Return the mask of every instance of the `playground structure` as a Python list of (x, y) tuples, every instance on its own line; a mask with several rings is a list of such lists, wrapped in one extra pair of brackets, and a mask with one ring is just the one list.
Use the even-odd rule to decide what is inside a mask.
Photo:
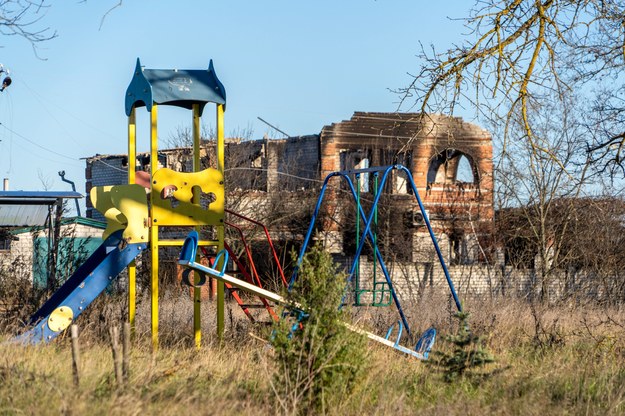
[[(325, 179), (320, 192), (310, 224), (298, 257), (298, 261), (289, 284), (290, 289), (296, 280), (299, 267), (305, 254), (314, 231), (316, 222), (320, 214), (323, 201), (330, 182), (334, 178), (341, 178), (347, 186), (355, 204), (357, 216), (356, 231), (357, 244), (352, 263), (348, 272), (348, 283), (353, 283), (354, 289), (355, 306), (362, 306), (361, 297), (365, 292), (370, 292), (373, 296), (371, 306), (389, 306), (392, 300), (396, 307), (402, 324), (410, 335), (410, 327), (405, 316), (398, 296), (378, 245), (377, 238), (374, 228), (377, 224), (377, 218), (378, 206), (388, 178), (392, 171), (404, 173), (408, 184), (417, 203), (443, 271), (457, 310), (461, 313), (462, 307), (427, 214), (411, 174), (407, 168), (399, 164), (383, 167), (375, 167), (335, 172), (328, 175)], [(364, 289), (361, 284), (359, 259), (367, 240), (371, 244), (374, 261), (373, 280), (371, 289)], [(373, 202), (368, 214), (362, 204), (360, 189), (363, 177), (368, 179), (369, 175), (373, 175)], [(378, 280), (377, 274), (377, 268), (381, 269), (384, 280)], [(388, 303), (383, 300), (385, 295), (389, 296)]]
[[(129, 323), (134, 327), (136, 311), (136, 267), (133, 259), (148, 246), (151, 255), (150, 286), (152, 343), (154, 348), (158, 347), (159, 251), (161, 247), (182, 246), (183, 240), (167, 240), (159, 238), (159, 229), (163, 227), (213, 227), (215, 239), (198, 241), (202, 247), (213, 247), (218, 251), (224, 248), (225, 197), (224, 192), (224, 115), (226, 99), (225, 89), (216, 75), (211, 61), (207, 70), (145, 69), (137, 58), (135, 70), (126, 92), (125, 109), (128, 120), (128, 154), (129, 164), (127, 185), (96, 187), (91, 190), (90, 196), (95, 206), (107, 218), (107, 228), (104, 233), (104, 243), (31, 318), (30, 324), (36, 326), (18, 338), (33, 343), (50, 340), (64, 330), (105, 288), (123, 269), (128, 268), (128, 287)], [(192, 111), (193, 172), (177, 172), (158, 166), (158, 108), (161, 104), (188, 109)], [(200, 120), (207, 102), (216, 104), (216, 168), (200, 169)], [(150, 114), (150, 175), (136, 172), (135, 163), (137, 150), (136, 110), (144, 106)], [(197, 347), (201, 343), (200, 290), (194, 291), (194, 337)], [(224, 284), (217, 283), (217, 332), (221, 335), (224, 329)]]
[[(134, 259), (146, 249), (150, 248), (150, 282), (152, 346), (158, 348), (159, 300), (159, 248), (182, 246), (179, 263), (186, 268), (182, 281), (193, 288), (194, 343), (198, 348), (201, 344), (201, 286), (207, 283), (207, 275), (217, 281), (216, 312), (218, 336), (224, 333), (224, 308), (226, 287), (247, 316), (254, 322), (250, 307), (236, 292), (242, 290), (260, 298), (262, 306), (274, 321), (280, 319), (272, 304), (287, 305), (283, 297), (264, 288), (253, 262), (250, 247), (239, 225), (226, 221), (226, 214), (263, 228), (277, 266), (279, 262), (267, 229), (256, 221), (225, 209), (224, 158), (224, 115), (226, 99), (225, 90), (216, 75), (211, 61), (208, 70), (177, 70), (143, 69), (138, 59), (135, 71), (126, 93), (125, 111), (128, 117), (128, 184), (93, 188), (90, 193), (91, 201), (107, 220), (103, 243), (92, 255), (30, 319), (31, 328), (17, 339), (35, 344), (49, 341), (66, 329), (121, 271), (128, 269), (128, 287), (129, 323), (134, 327), (136, 311), (136, 268)], [(297, 278), (298, 270), (313, 234), (330, 180), (336, 177), (344, 180), (355, 202), (357, 218), (357, 244), (353, 262), (348, 271), (348, 286), (353, 286), (356, 306), (362, 306), (362, 295), (369, 292), (373, 299), (371, 306), (395, 305), (399, 316), (397, 327), (392, 326), (384, 338), (349, 326), (353, 330), (364, 333), (371, 339), (421, 359), (426, 359), (437, 332), (431, 328), (422, 333), (414, 349), (400, 346), (403, 330), (413, 335), (379, 248), (375, 229), (378, 207), (389, 173), (393, 171), (404, 173), (421, 211), (458, 310), (462, 308), (428, 218), (410, 172), (401, 164), (330, 173), (325, 179), (291, 279), (287, 282), (282, 269), (278, 267), (281, 282), (290, 290)], [(192, 110), (193, 172), (177, 172), (158, 165), (158, 108), (162, 104)], [(216, 104), (216, 168), (200, 169), (200, 121), (206, 103)], [(136, 109), (144, 106), (150, 114), (150, 172), (136, 171)], [(370, 289), (362, 282), (358, 260), (366, 243), (373, 248), (374, 266), (373, 283)], [(226, 225), (239, 233), (247, 261), (240, 260), (224, 240)], [(361, 203), (360, 184), (364, 177), (372, 176), (374, 185), (373, 202), (368, 213)], [(158, 230), (167, 227), (192, 227), (196, 229), (185, 239), (161, 239)], [(233, 277), (226, 273), (229, 258), (237, 265), (245, 280)], [(212, 239), (201, 239), (199, 230), (211, 228)], [(209, 260), (208, 266), (200, 264), (198, 248)], [(382, 277), (378, 281), (377, 269), (381, 270)], [(389, 339), (396, 332), (396, 341)]]

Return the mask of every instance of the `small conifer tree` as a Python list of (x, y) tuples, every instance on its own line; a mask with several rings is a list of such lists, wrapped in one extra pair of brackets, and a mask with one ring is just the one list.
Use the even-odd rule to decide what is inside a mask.
[(337, 272), (330, 256), (319, 246), (315, 246), (305, 256), (299, 270), (298, 279), (292, 289), (286, 296), (292, 306), (290, 319), (283, 319), (275, 327), (272, 343), (275, 351), (276, 368), (272, 383), (282, 410), (288, 414), (296, 414), (325, 413), (329, 403), (334, 403), (350, 393), (361, 374), (365, 365), (366, 339), (363, 335), (352, 332), (344, 324), (348, 317), (348, 311), (339, 308), (345, 288), (345, 275)]
[(495, 361), (492, 355), (485, 349), (483, 338), (472, 333), (469, 328), (468, 321), (469, 313), (465, 312), (459, 312), (455, 315), (459, 322), (459, 329), (455, 335), (449, 335), (444, 338), (446, 342), (452, 344), (453, 348), (452, 352), (435, 351), (431, 364), (443, 370), (444, 378), (445, 382), (451, 382), (468, 375), (475, 375), (473, 371)]

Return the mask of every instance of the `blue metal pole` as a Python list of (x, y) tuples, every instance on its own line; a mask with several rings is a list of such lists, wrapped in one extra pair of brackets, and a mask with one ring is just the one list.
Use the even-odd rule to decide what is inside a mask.
[(451, 279), (448, 269), (445, 263), (444, 259), (425, 209), (421, 200), (415, 184), (412, 178), (410, 171), (405, 167), (401, 165), (395, 165), (395, 168), (405, 172), (418, 204), (425, 223), (436, 251), (440, 263), (442, 267), (443, 271), (456, 305), (458, 312), (463, 312), (462, 306), (457, 294), (452, 280)]
[[(367, 237), (373, 242), (375, 242), (375, 238), (371, 230), (371, 226), (376, 212), (376, 208), (379, 202), (388, 174), (393, 169), (393, 165), (385, 168), (371, 168), (362, 170), (376, 173), (384, 169), (384, 173), (377, 192), (375, 195), (370, 214), (366, 215), (360, 203), (357, 204), (362, 217), (365, 222), (365, 227), (355, 253), (355, 258), (359, 258)], [(404, 313), (397, 295), (395, 291), (387, 269), (378, 248), (376, 244), (373, 243), (375, 254), (379, 262), (384, 274), (399, 314), (408, 333), (411, 334), (411, 330)], [(348, 171), (344, 172), (339, 172), (340, 176), (344, 177), (349, 184), (352, 195), (356, 200), (356, 192), (348, 174), (357, 171)], [(353, 262), (348, 278), (348, 282), (350, 282), (355, 272), (356, 262)]]
[[(375, 196), (373, 204), (374, 208), (378, 204), (388, 173), (394, 167), (390, 166), (382, 168), (369, 168), (358, 170), (335, 172), (331, 173), (325, 178), (309, 227), (299, 254), (297, 263), (289, 283), (288, 290), (291, 290), (295, 281), (315, 225), (326, 190), (330, 179), (336, 176), (340, 176), (346, 180), (352, 195), (357, 202), (357, 207), (361, 216), (365, 222), (365, 228), (362, 233), (355, 255), (355, 259), (359, 258), (361, 252), (367, 237), (374, 241), (372, 233), (370, 228), (375, 209), (372, 209), (369, 216), (366, 215), (357, 197), (357, 193), (351, 180), (350, 175), (366, 172), (378, 172), (384, 170), (385, 172), (378, 191)], [(394, 290), (391, 280), (379, 250), (375, 246), (375, 254), (379, 261), (390, 289), (394, 301), (406, 329), (410, 335), (410, 328), (396, 293)], [(347, 281), (350, 282), (353, 276), (358, 262), (354, 261), (351, 267)]]
[(327, 187), (329, 180), (333, 177), (339, 175), (339, 172), (333, 172), (326, 177), (322, 186), (309, 227), (299, 254), (298, 259), (291, 278), (289, 282), (288, 289), (290, 291), (294, 284), (306, 250), (313, 231), (316, 220), (319, 214), (320, 209)]

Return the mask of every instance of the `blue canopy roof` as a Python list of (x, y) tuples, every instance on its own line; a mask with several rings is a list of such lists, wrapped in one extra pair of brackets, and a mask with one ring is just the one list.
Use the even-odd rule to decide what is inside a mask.
[(25, 204), (46, 205), (54, 203), (59, 199), (78, 199), (83, 197), (83, 195), (74, 191), (23, 191), (0, 191), (0, 204)]
[(125, 112), (128, 117), (133, 107), (139, 107), (146, 106), (148, 111), (151, 111), (153, 104), (162, 104), (176, 106), (191, 109), (194, 104), (200, 104), (200, 116), (202, 113), (205, 105), (209, 102), (226, 105), (226, 92), (224, 87), (217, 77), (211, 59), (208, 70), (151, 69), (143, 69), (138, 58), (133, 77), (126, 91), (125, 104)]

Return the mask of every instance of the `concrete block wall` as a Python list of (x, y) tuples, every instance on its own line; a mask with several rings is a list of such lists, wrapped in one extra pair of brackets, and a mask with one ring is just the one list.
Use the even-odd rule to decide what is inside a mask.
[(275, 166), (276, 170), (287, 175), (277, 175), (277, 183), (280, 190), (287, 190), (294, 191), (319, 187), (319, 135), (310, 135), (308, 136), (294, 137), (283, 140), (275, 144), (276, 152), (267, 153), (276, 158), (274, 163), (269, 166)]
[[(534, 270), (496, 267), (481, 265), (472, 265), (468, 266), (448, 266), (448, 271), (457, 293), (461, 299), (471, 295), (479, 297), (504, 295), (508, 296), (527, 297), (533, 293), (538, 294), (539, 288), (536, 284), (536, 276)], [(421, 296), (434, 293), (446, 295), (450, 293), (448, 284), (443, 270), (439, 262), (424, 263), (417, 262), (415, 263), (400, 263), (386, 264), (394, 288), (401, 301), (415, 301)], [(560, 298), (566, 293), (566, 272), (559, 271), (552, 276), (548, 289), (548, 297), (553, 300)], [(374, 270), (372, 261), (363, 256), (360, 261), (360, 289), (373, 289)], [(336, 258), (345, 271), (351, 264), (351, 259), (345, 258)], [(376, 281), (384, 281), (384, 276), (381, 268), (378, 264), (376, 272)]]
[(31, 233), (25, 232), (14, 236), (18, 239), (11, 242), (10, 250), (3, 252), (0, 256), (0, 268), (5, 271), (13, 271), (16, 267), (18, 272), (24, 273), (27, 275), (22, 277), (27, 277), (31, 282), (33, 278), (33, 272), (32, 268), (33, 260), (33, 239)]

